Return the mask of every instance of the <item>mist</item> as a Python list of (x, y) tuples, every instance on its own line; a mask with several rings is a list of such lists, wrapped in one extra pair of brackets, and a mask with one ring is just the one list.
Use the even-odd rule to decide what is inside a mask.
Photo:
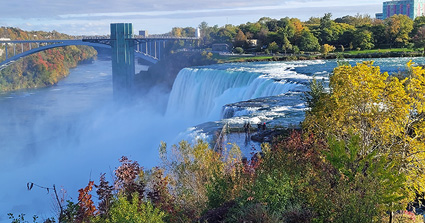
[(7, 222), (7, 213), (12, 213), (16, 216), (25, 212), (27, 220), (32, 219), (32, 215), (37, 215), (42, 219), (57, 217), (58, 210), (53, 202), (52, 191), (48, 194), (47, 190), (35, 187), (29, 192), (26, 183), (31, 182), (44, 187), (52, 187), (54, 183), (60, 195), (65, 196), (65, 200), (78, 200), (78, 189), (85, 187), (90, 180), (98, 181), (100, 174), (105, 173), (111, 182), (114, 169), (119, 166), (118, 158), (126, 156), (148, 169), (159, 164), (158, 146), (162, 140), (170, 144), (177, 143), (175, 136), (190, 126), (196, 124), (192, 121), (171, 115), (165, 116), (164, 113), (168, 98), (168, 92), (159, 88), (152, 88), (145, 96), (122, 103), (117, 103), (112, 100), (110, 61), (96, 61), (95, 64), (80, 66), (73, 70), (71, 75), (56, 86), (39, 90), (17, 92), (1, 96), (0, 101), (0, 175), (2, 181), (0, 188), (0, 222)]

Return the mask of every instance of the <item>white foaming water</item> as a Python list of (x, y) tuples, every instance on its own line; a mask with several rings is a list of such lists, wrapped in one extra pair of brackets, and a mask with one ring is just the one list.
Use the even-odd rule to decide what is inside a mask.
[[(283, 79), (285, 72), (291, 76), (293, 71), (284, 71), (280, 75), (280, 79), (276, 79), (276, 76), (257, 72), (251, 72), (241, 69), (236, 70), (231, 68), (225, 69), (197, 68), (184, 68), (178, 75), (173, 86), (170, 96), (167, 109), (167, 114), (177, 114), (183, 117), (191, 117), (196, 120), (208, 121), (220, 119), (222, 107), (227, 104), (257, 98), (278, 95), (285, 93), (298, 87), (297, 83), (290, 82)], [(252, 68), (247, 68), (247, 70), (252, 70)]]

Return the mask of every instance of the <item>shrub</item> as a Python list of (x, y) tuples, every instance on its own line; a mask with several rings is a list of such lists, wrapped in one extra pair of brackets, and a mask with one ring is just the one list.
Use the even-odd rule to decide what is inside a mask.
[(234, 51), (234, 52), (238, 54), (242, 54), (244, 52), (243, 48), (239, 47), (236, 47)]
[(142, 202), (138, 200), (139, 194), (132, 194), (132, 199), (130, 202), (127, 198), (127, 196), (120, 195), (113, 201), (109, 212), (109, 216), (106, 220), (106, 222), (117, 223), (159, 223), (164, 222), (163, 219), (165, 216), (164, 212), (160, 211), (159, 209), (154, 207), (150, 202)]

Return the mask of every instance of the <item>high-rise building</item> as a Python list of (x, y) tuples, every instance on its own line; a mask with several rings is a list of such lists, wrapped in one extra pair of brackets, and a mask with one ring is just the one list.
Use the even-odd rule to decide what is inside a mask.
[[(412, 19), (415, 19), (416, 17), (425, 15), (425, 0), (393, 0), (391, 1), (387, 1), (383, 2), (383, 11), (381, 19), (385, 19), (392, 16), (392, 15), (399, 14), (406, 15)], [(377, 13), (377, 18), (381, 16)]]
[(148, 37), (148, 31), (146, 30), (140, 30), (139, 33), (140, 36), (144, 37)]

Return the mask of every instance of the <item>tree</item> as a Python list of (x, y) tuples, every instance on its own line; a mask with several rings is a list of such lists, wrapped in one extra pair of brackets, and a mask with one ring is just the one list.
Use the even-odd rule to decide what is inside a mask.
[(321, 46), (320, 52), (324, 55), (325, 55), (325, 57), (327, 56), (329, 52), (333, 52), (336, 48), (334, 46), (326, 44), (325, 44)]
[(376, 158), (383, 158), (387, 160), (386, 166), (393, 168), (399, 174), (405, 175), (405, 180), (397, 190), (396, 194), (402, 195), (402, 199), (393, 204), (405, 204), (414, 200), (418, 194), (422, 194), (425, 190), (425, 173), (425, 165), (422, 161), (425, 157), (425, 142), (421, 139), (425, 138), (425, 70), (419, 67), (413, 67), (411, 63), (408, 64), (407, 78), (401, 80), (396, 77), (390, 76), (386, 72), (381, 73), (379, 67), (372, 66), (371, 62), (366, 62), (353, 67), (346, 65), (335, 68), (329, 84), (331, 94), (321, 97), (316, 107), (309, 112), (304, 123), (306, 127), (317, 134), (323, 134), (324, 139), (332, 136), (339, 140), (345, 140), (354, 134), (360, 136), (359, 153), (365, 157), (370, 155)]
[(295, 54), (299, 54), (300, 52), (300, 51), (299, 47), (295, 45), (294, 47), (293, 45), (293, 50)]
[(374, 47), (372, 33), (370, 32), (371, 31), (358, 29), (354, 33), (353, 44), (355, 48), (366, 49), (371, 49)]
[(310, 31), (305, 29), (302, 33), (299, 46), (300, 50), (307, 51), (317, 51), (321, 48), (320, 47), (318, 40)]
[(362, 15), (358, 13), (354, 16), (349, 16), (349, 15), (339, 18), (335, 19), (335, 22), (340, 23), (344, 23), (352, 25), (355, 27), (361, 27), (366, 25), (370, 25), (372, 22), (370, 15), (364, 14), (366, 15)]
[(287, 50), (292, 50), (292, 45), (286, 36), (285, 34), (283, 41), (282, 50), (284, 50), (286, 56)]
[(265, 44), (267, 40), (268, 33), (269, 33), (268, 29), (264, 28), (261, 28), (261, 29), (257, 35), (257, 37), (258, 41), (262, 44)]
[(391, 44), (395, 43), (403, 46), (407, 44), (409, 39), (409, 33), (412, 31), (413, 27), (413, 22), (408, 16), (404, 15), (394, 15), (384, 20), (386, 21), (385, 22), (386, 28), (386, 33), (387, 37)]
[(319, 43), (323, 44), (327, 43), (328, 44), (340, 45), (343, 44), (345, 45), (347, 43), (346, 39), (348, 35), (352, 33), (355, 29), (356, 28), (352, 25), (344, 23), (337, 23), (331, 20), (330, 19), (331, 14), (325, 14), (325, 16), (321, 19), (321, 23), (317, 30), (314, 31), (318, 33)]
[(320, 24), (321, 20), (321, 18), (317, 17), (310, 17), (309, 20), (305, 21), (305, 24), (316, 25)]
[(278, 51), (279, 47), (276, 42), (272, 42), (272, 44), (271, 42), (267, 48), (271, 53), (276, 52)]
[(267, 27), (269, 31), (274, 32), (276, 32), (279, 28), (278, 23), (279, 22), (275, 19), (268, 18), (267, 21), (263, 18), (259, 20), (260, 23), (264, 23)]
[(212, 43), (213, 40), (212, 39), (211, 33), (215, 31), (213, 30), (219, 29), (216, 27), (210, 27), (207, 25), (209, 24), (204, 21), (198, 27), (200, 30), (201, 36), (200, 41), (200, 45), (203, 45), (204, 47)]
[(412, 38), (412, 40), (415, 45), (415, 47), (419, 48), (423, 48), (423, 52), (425, 55), (425, 25), (421, 27), (417, 30), (417, 31), (416, 35)]
[(173, 27), (171, 32), (172, 34), (172, 36), (178, 37), (182, 37), (182, 28), (178, 27)]
[(258, 33), (259, 33), (262, 28), (265, 28), (261, 25), (262, 24), (258, 22), (256, 23), (252, 23), (248, 22), (245, 26), (246, 27), (243, 31), (246, 33), (247, 32), (253, 33), (254, 35), (254, 36)]
[(83, 222), (88, 222), (90, 218), (94, 216), (96, 209), (92, 200), (92, 196), (88, 193), (93, 189), (94, 183), (94, 181), (90, 181), (87, 187), (84, 188), (79, 190), (79, 195), (78, 199), (79, 201), (79, 208), (77, 213), (76, 222), (82, 223)]
[(296, 31), (294, 25), (288, 17), (284, 17), (286, 18), (282, 18), (277, 22), (278, 28), (277, 33), (278, 33), (281, 40), (282, 40), (285, 35), (286, 35), (288, 39), (292, 39), (294, 36)]
[(247, 38), (244, 33), (240, 30), (239, 30), (235, 37), (235, 46), (239, 47), (243, 47), (246, 44)]
[(333, 36), (333, 32), (332, 27), (334, 24), (335, 23), (331, 20), (332, 14), (330, 13), (326, 13), (321, 19), (320, 17), (319, 34), (319, 42), (324, 43), (329, 43), (334, 39)]
[(292, 24), (294, 28), (294, 34), (293, 41), (294, 43), (298, 41), (300, 39), (302, 32), (304, 28), (304, 27), (300, 20), (296, 18), (291, 18), (290, 21)]
[(376, 24), (370, 27), (370, 31), (372, 32), (373, 40), (375, 47), (380, 47), (388, 43), (388, 39), (386, 33), (386, 26), (382, 23), (380, 24)]
[(410, 34), (411, 37), (414, 37), (418, 32), (421, 27), (425, 26), (425, 16), (419, 16), (414, 19), (413, 28), (412, 32)]
[(229, 25), (225, 25), (227, 26), (218, 29), (217, 32), (212, 33), (211, 35), (215, 41), (223, 43), (231, 43), (234, 39), (237, 33), (236, 30), (237, 29), (235, 26)]
[(241, 54), (244, 52), (243, 48), (239, 47), (236, 47), (234, 51), (236, 52), (234, 53)]

